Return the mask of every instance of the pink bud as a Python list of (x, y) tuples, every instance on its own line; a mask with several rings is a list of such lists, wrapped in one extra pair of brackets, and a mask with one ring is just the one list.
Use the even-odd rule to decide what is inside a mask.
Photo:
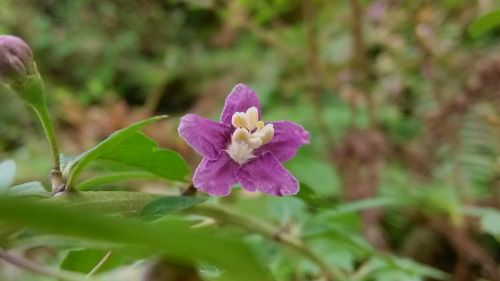
[(17, 37), (9, 35), (0, 35), (0, 79), (8, 83), (13, 79), (17, 80), (22, 79), (29, 75), (35, 74), (36, 70), (31, 49), (23, 40)]

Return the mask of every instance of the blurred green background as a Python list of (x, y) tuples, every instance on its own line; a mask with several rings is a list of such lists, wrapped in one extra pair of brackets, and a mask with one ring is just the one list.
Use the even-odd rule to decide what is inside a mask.
[[(46, 81), (50, 111), (55, 118), (62, 151), (75, 156), (121, 127), (154, 114), (169, 114), (172, 118), (145, 131), (162, 145), (182, 153), (194, 169), (200, 158), (177, 136), (178, 117), (189, 112), (217, 119), (227, 94), (236, 83), (245, 83), (257, 92), (263, 104), (263, 120), (293, 120), (311, 132), (311, 143), (286, 165), (303, 184), (298, 199), (254, 198), (240, 191), (230, 203), (263, 217), (271, 218), (290, 228), (311, 220), (319, 225), (334, 224), (338, 237), (358, 237), (378, 253), (389, 253), (406, 257), (448, 273), (451, 280), (498, 280), (500, 203), (500, 30), (495, 24), (500, 16), (480, 17), (500, 9), (500, 2), (493, 0), (445, 0), (441, 1), (365, 0), (334, 1), (324, 0), (199, 0), (78, 1), (64, 0), (0, 0), (0, 33), (20, 36), (32, 47), (40, 71)], [(19, 168), (17, 182), (45, 178), (50, 164), (41, 129), (29, 110), (14, 96), (0, 96), (0, 160), (14, 158)], [(328, 244), (317, 243), (328, 257), (348, 270), (356, 271), (368, 255), (343, 244), (342, 239), (329, 233)], [(424, 269), (403, 270), (395, 261), (394, 270), (365, 280), (418, 280), (429, 277)], [(281, 280), (310, 280), (300, 275), (290, 279), (289, 268), (275, 260), (275, 267), (283, 271)]]

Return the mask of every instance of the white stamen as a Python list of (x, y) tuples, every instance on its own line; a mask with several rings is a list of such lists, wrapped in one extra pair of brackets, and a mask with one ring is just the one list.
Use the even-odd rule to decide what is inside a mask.
[(264, 128), (260, 131), (262, 143), (263, 145), (269, 143), (272, 139), (274, 136), (274, 128), (272, 124), (268, 124), (263, 127)]
[(253, 149), (255, 149), (261, 146), (262, 145), (262, 141), (261, 138), (257, 137), (251, 137), (247, 142), (249, 147)]
[(265, 125), (263, 121), (259, 121), (258, 109), (255, 107), (251, 107), (245, 112), (235, 112), (232, 117), (232, 125), (236, 128), (231, 137), (231, 142), (226, 150), (226, 151), (232, 159), (241, 165), (256, 156), (253, 153), (254, 150), (270, 142), (274, 135), (274, 128), (272, 124)]
[(256, 125), (256, 124), (259, 120), (258, 109), (255, 107), (250, 107), (246, 112), (246, 120), (247, 124), (246, 128), (251, 131), (255, 129)]
[(237, 112), (233, 114), (232, 119), (232, 125), (237, 128), (245, 127), (246, 123), (246, 117), (245, 113), (241, 112)]
[(250, 136), (250, 134), (247, 129), (243, 128), (237, 128), (234, 132), (232, 136), (232, 141), (235, 142), (246, 142), (249, 140)]

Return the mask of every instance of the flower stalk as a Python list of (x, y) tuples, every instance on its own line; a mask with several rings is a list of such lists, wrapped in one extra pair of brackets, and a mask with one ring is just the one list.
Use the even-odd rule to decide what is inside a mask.
[(52, 185), (52, 189), (54, 190), (62, 184), (62, 177), (60, 169), (60, 164), (59, 151), (54, 129), (48, 113), (47, 106), (43, 105), (44, 106), (32, 107), (40, 121), (44, 130), (50, 149), (52, 158), (53, 166), (52, 170), (50, 174), (50, 178)]
[(49, 176), (52, 186), (52, 190), (55, 191), (60, 190), (63, 182), (60, 166), (59, 150), (53, 125), (47, 107), (45, 97), (45, 91), (43, 81), (35, 67), (36, 74), (27, 77), (26, 80), (19, 84), (11, 84), (11, 86), (21, 97), (35, 112), (42, 126), (50, 148), (51, 155), (53, 166)]
[(17, 37), (9, 35), (0, 35), (0, 78), (1, 82), (7, 84), (2, 86), (2, 88), (10, 90), (14, 92), (31, 107), (32, 107), (41, 123), (48, 141), (52, 157), (53, 167), (49, 177), (51, 181), (53, 192), (64, 187), (60, 169), (59, 152), (56, 137), (46, 104), (45, 91), (43, 80), (38, 71), (30, 47), (21, 39)]

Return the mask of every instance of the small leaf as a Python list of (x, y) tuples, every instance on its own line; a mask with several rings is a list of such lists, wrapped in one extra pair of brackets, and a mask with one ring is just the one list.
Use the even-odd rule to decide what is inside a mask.
[(14, 181), (15, 176), (16, 172), (16, 165), (14, 161), (12, 160), (8, 160), (0, 163), (0, 192), (4, 191), (9, 187), (11, 186)]
[(300, 185), (300, 189), (298, 194), (297, 195), (298, 198), (305, 202), (311, 207), (327, 207), (327, 208), (331, 206), (331, 203), (324, 199), (324, 197), (318, 195), (310, 186), (306, 184), (301, 182)]
[(363, 199), (352, 202), (344, 203), (338, 206), (338, 211), (341, 212), (346, 213), (359, 211), (367, 209), (384, 207), (397, 205), (397, 201), (391, 198), (381, 197), (375, 197), (373, 198)]
[(147, 171), (157, 176), (168, 180), (185, 181), (189, 171), (189, 169), (186, 163), (178, 153), (167, 149), (159, 149), (154, 141), (147, 137), (141, 133), (137, 132), (130, 135), (127, 139), (100, 155), (98, 159), (106, 160), (110, 160), (114, 162), (118, 162), (132, 168), (139, 170)]
[(77, 156), (73, 156), (61, 153), (59, 157), (60, 161), (61, 169), (61, 171), (65, 171), (65, 170), (69, 171), (69, 170), (74, 163), (76, 163), (76, 160), (78, 160), (78, 158)]
[(51, 202), (55, 202), (59, 204), (64, 204), (87, 210), (93, 210), (94, 212), (110, 214), (118, 213), (129, 216), (137, 215), (148, 203), (162, 197), (162, 195), (136, 192), (120, 191), (87, 191), (89, 192), (66, 193), (60, 195), (49, 199)]
[(17, 226), (14, 226), (10, 224), (4, 222), (0, 222), (0, 243), (6, 240), (3, 240), (8, 237), (14, 236), (21, 228)]
[(107, 185), (113, 183), (133, 180), (142, 179), (154, 179), (158, 180), (160, 178), (153, 174), (147, 172), (137, 171), (131, 171), (129, 172), (115, 172), (96, 177), (86, 180), (82, 182), (77, 185), (77, 189), (82, 190), (88, 190), (93, 188), (99, 186)]
[(80, 174), (87, 165), (92, 161), (98, 158), (102, 154), (116, 146), (136, 132), (140, 130), (144, 127), (166, 117), (167, 116), (160, 116), (151, 118), (135, 123), (128, 127), (115, 132), (106, 139), (93, 148), (82, 154), (69, 164), (68, 163), (66, 169), (69, 169), (68, 176), (68, 185), (73, 186), (77, 179)]
[(65, 193), (48, 199), (48, 201), (67, 205), (81, 209), (88, 210), (104, 214), (115, 214), (117, 213), (128, 216), (132, 216), (139, 215), (147, 219), (154, 219), (189, 207), (207, 201), (208, 197), (168, 196), (138, 192), (120, 191), (85, 191), (87, 192), (69, 193)]
[(8, 190), (8, 196), (23, 197), (50, 197), (50, 192), (46, 191), (42, 184), (39, 182), (29, 182), (27, 183), (26, 183), (14, 186)]
[(206, 201), (209, 198), (205, 197), (192, 197), (183, 196), (179, 197), (164, 197), (156, 200), (146, 205), (142, 211), (141, 210), (140, 216), (149, 219), (154, 219), (159, 218), (167, 214), (175, 212)]
[(499, 242), (500, 240), (500, 212), (493, 210), (491, 210), (483, 215), (481, 219), (481, 226), (484, 232), (490, 234), (495, 237)]
[(500, 10), (496, 10), (496, 11), (491, 12), (481, 16), (478, 18), (470, 25), (468, 29), (469, 33), (472, 37), (478, 37), (482, 35), (499, 26), (500, 26)]
[[(449, 278), (448, 274), (437, 269), (418, 263), (406, 258), (391, 256), (381, 257), (385, 270), (378, 270), (379, 273), (387, 272), (388, 273), (392, 272), (396, 274), (400, 278), (391, 279), (387, 279), (381, 278), (378, 280), (423, 280), (422, 276), (423, 277), (428, 277), (439, 280), (448, 280)], [(390, 277), (390, 274), (387, 276), (385, 277)]]
[[(69, 252), (61, 263), (60, 268), (64, 270), (78, 272), (83, 273), (87, 273), (91, 272), (102, 259), (108, 254), (108, 250), (96, 249), (84, 249), (80, 250), (74, 250)], [(102, 265), (97, 272), (103, 272), (114, 268), (121, 265), (125, 262), (125, 257), (124, 257), (113, 252)]]
[[(105, 155), (107, 159), (119, 161), (163, 176), (173, 180), (182, 180), (188, 172), (187, 166), (180, 156), (176, 153), (161, 149), (157, 149), (153, 141), (141, 134), (136, 133), (144, 127), (167, 116), (158, 116), (138, 122), (124, 129), (117, 131), (93, 148), (77, 157), (71, 164), (68, 164), (64, 172), (68, 178), (68, 186), (75, 186), (77, 180), (85, 167), (95, 160), (101, 158)], [(154, 163), (154, 161), (160, 161), (162, 165), (171, 160), (163, 169), (167, 171), (160, 172), (160, 165)], [(122, 143), (133, 136), (132, 142), (122, 145)], [(153, 161), (148, 157), (155, 157)], [(140, 148), (134, 146), (140, 144)], [(118, 155), (118, 153), (124, 154), (126, 155)], [(139, 134), (141, 139), (139, 140)]]

